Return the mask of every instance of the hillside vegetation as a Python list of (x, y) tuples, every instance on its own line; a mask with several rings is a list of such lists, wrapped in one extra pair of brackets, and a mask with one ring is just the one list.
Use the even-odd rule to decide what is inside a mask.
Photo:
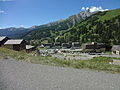
[(49, 23), (44, 25), (38, 26), (35, 27), (32, 31), (27, 33), (27, 34), (23, 36), (24, 39), (29, 40), (43, 39), (54, 38), (59, 35), (62, 34), (58, 32), (61, 31), (67, 30), (79, 24), (88, 17), (92, 15), (93, 14), (88, 11), (84, 11), (82, 12), (78, 13), (80, 14), (73, 15), (64, 20), (61, 20), (54, 22)]
[(61, 36), (58, 36), (58, 40), (56, 41), (61, 42), (59, 41), (66, 42), (73, 42), (78, 41), (82, 43), (91, 42), (96, 42), (105, 43), (109, 45), (118, 44), (120, 44), (120, 9), (115, 9), (117, 10), (113, 10), (104, 12), (99, 12), (96, 14), (95, 14), (88, 18), (80, 24), (72, 28)]
[[(41, 30), (36, 30), (29, 33), (25, 36), (23, 37), (28, 40), (34, 39), (45, 40), (47, 39), (49, 43), (50, 42), (75, 42), (77, 41), (82, 43), (91, 42), (96, 42), (105, 43), (109, 45), (118, 44), (120, 44), (120, 9), (114, 9), (116, 10), (112, 10), (103, 12), (99, 12), (95, 14), (94, 14), (86, 19), (82, 21), (81, 22), (81, 23), (72, 27), (68, 29), (66, 28), (65, 30), (65, 27), (63, 31), (62, 27), (63, 28), (62, 26), (61, 29), (55, 30), (53, 26), (53, 28), (48, 28)], [(63, 25), (67, 23), (68, 22), (64, 22)], [(62, 28), (62, 32), (61, 30)]]

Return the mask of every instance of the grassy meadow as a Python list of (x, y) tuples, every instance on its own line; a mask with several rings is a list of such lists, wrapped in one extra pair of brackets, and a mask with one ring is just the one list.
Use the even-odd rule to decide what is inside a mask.
[(110, 61), (111, 63), (114, 58), (102, 57), (97, 57), (90, 60), (64, 60), (50, 57), (46, 56), (47, 57), (39, 56), (34, 56), (34, 53), (27, 53), (24, 51), (19, 52), (3, 48), (0, 48), (0, 58), (1, 60), (12, 58), (19, 61), (24, 61), (33, 63), (37, 64), (50, 65), (54, 66), (67, 67), (75, 68), (80, 69), (91, 69), (99, 71), (105, 71), (115, 73), (120, 73), (120, 66), (116, 65), (113, 65), (109, 64)]

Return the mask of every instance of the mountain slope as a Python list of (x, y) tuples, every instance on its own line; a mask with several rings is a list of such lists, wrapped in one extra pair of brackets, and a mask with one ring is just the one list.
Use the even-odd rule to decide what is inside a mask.
[(46, 38), (54, 37), (56, 35), (52, 35), (54, 34), (58, 35), (57, 31), (58, 32), (62, 30), (66, 30), (71, 28), (79, 24), (88, 17), (92, 15), (93, 14), (89, 12), (89, 10), (88, 10), (84, 12), (81, 12), (81, 13), (68, 17), (67, 19), (54, 22), (39, 26), (36, 26), (36, 28), (34, 28), (34, 30), (26, 34), (23, 38), (27, 40), (39, 39)]
[(23, 28), (19, 28), (9, 27), (11, 28), (0, 29), (0, 36), (7, 36), (11, 38), (20, 38), (21, 37), (30, 31), (31, 31), (31, 29)]
[(109, 45), (118, 44), (120, 44), (120, 9), (115, 9), (117, 10), (112, 10), (103, 12), (99, 12), (95, 14), (90, 17), (89, 17), (84, 21), (80, 24), (72, 28), (67, 32), (66, 32), (62, 35), (57, 37), (57, 40), (58, 42), (61, 41), (67, 42), (78, 41), (82, 43), (89, 42), (96, 42), (105, 43)]
[[(86, 18), (92, 14), (93, 13), (88, 12), (90, 11), (84, 11), (86, 12), (82, 12), (78, 14), (71, 16), (68, 18), (64, 20), (60, 20), (55, 22), (53, 22), (46, 24), (38, 26), (33, 26), (30, 28), (18, 28), (12, 27), (10, 28), (0, 29), (0, 36), (7, 36), (13, 38), (19, 38), (24, 36), (24, 39), (28, 40), (35, 39), (39, 39), (43, 38), (50, 37), (51, 33), (50, 35), (50, 30), (54, 31), (65, 30), (66, 30), (76, 25), (77, 25)], [(45, 34), (46, 32), (47, 34), (47, 35)]]

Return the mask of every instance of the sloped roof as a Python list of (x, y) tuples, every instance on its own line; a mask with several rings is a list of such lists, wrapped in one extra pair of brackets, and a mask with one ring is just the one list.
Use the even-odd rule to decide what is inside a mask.
[[(93, 45), (95, 44), (90, 43), (86, 43), (83, 45)], [(97, 45), (106, 45), (103, 43), (97, 43)]]
[(114, 45), (112, 48), (113, 52), (115, 50), (119, 50), (120, 52), (120, 45)]
[(72, 44), (79, 44), (79, 42), (72, 42)]
[(23, 40), (24, 39), (17, 39), (13, 40), (9, 40), (5, 42), (5, 46), (7, 44), (21, 44)]
[(26, 49), (30, 49), (35, 47), (36, 46), (26, 45)]
[(6, 37), (7, 36), (0, 36), (0, 41), (4, 40)]

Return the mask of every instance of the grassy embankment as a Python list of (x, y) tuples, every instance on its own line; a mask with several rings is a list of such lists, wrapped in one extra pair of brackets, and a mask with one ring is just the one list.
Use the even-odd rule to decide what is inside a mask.
[(113, 61), (112, 60), (113, 58), (102, 57), (98, 57), (91, 60), (80, 61), (76, 60), (66, 60), (58, 59), (50, 57), (48, 57), (36, 56), (36, 57), (30, 54), (23, 52), (19, 52), (7, 49), (1, 48), (0, 49), (0, 56), (1, 60), (3, 57), (4, 59), (13, 58), (16, 60), (18, 60), (30, 62), (38, 64), (42, 64), (51, 65), (65, 67), (70, 67), (80, 69), (84, 68), (87, 69), (92, 69), (100, 71), (106, 71), (114, 73), (120, 73), (120, 66), (115, 65), (111, 65), (108, 63)]

